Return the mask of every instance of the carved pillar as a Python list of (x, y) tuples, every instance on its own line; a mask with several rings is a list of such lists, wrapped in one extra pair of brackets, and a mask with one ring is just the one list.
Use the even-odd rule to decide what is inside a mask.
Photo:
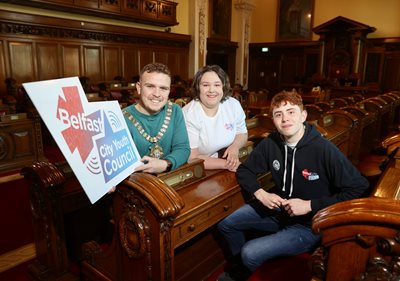
[(191, 59), (189, 61), (189, 77), (193, 77), (198, 69), (205, 65), (206, 60), (206, 56), (208, 31), (208, 0), (195, 0), (190, 2), (189, 7), (189, 23), (190, 33), (192, 37), (192, 42), (189, 55)]
[(236, 53), (236, 66), (235, 83), (240, 83), (247, 89), (248, 77), (248, 59), (249, 49), (248, 47), (250, 39), (251, 21), (251, 13), (256, 5), (253, 4), (253, 0), (236, 0), (235, 7), (239, 14), (238, 37), (238, 50)]
[(362, 73), (360, 73), (360, 69), (363, 69), (363, 65), (362, 61), (363, 57), (362, 55), (363, 53), (362, 49), (364, 44), (362, 36), (362, 32), (357, 32), (353, 35), (352, 40), (352, 52), (353, 60), (352, 71), (351, 76), (355, 79), (357, 79), (357, 86), (359, 85), (361, 81)]

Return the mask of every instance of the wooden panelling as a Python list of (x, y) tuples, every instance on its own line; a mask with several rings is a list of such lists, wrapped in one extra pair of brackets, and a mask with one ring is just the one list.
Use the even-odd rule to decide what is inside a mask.
[(138, 75), (140, 70), (139, 67), (139, 53), (137, 48), (121, 48), (121, 52), (122, 74), (123, 77), (128, 80), (132, 78), (134, 76)]
[(79, 45), (76, 45), (62, 44), (61, 47), (62, 68), (61, 77), (81, 76), (82, 74), (81, 68), (82, 63), (82, 59)]
[(38, 43), (36, 46), (37, 54), (38, 76), (38, 80), (45, 80), (52, 79), (56, 78), (60, 76), (60, 68), (61, 70), (60, 64), (58, 48), (58, 44), (54, 43)]
[(384, 74), (382, 84), (382, 88), (385, 90), (396, 90), (400, 89), (400, 52), (396, 54), (394, 54), (388, 55), (385, 60), (384, 69)]
[(101, 73), (102, 73), (101, 54), (101, 48), (98, 46), (85, 46), (83, 47), (84, 51), (84, 76), (91, 77), (89, 78), (93, 81), (100, 81), (104, 79), (104, 78)]
[[(159, 62), (167, 64), (171, 69), (171, 75), (178, 75), (184, 79), (188, 79), (188, 63), (190, 36), (148, 30), (144, 31), (139, 29), (90, 23), (83, 23), (79, 21), (67, 20), (17, 13), (0, 11), (0, 78), (2, 82), (8, 77), (15, 79), (18, 84), (26, 82), (76, 76), (86, 76), (93, 82), (112, 80), (116, 76), (123, 76), (127, 81), (131, 81), (133, 76), (138, 75), (141, 68), (145, 65), (152, 62)], [(5, 95), (6, 89), (4, 84), (0, 82), (0, 97)]]
[(168, 54), (168, 65), (170, 69), (171, 73), (179, 73), (180, 59), (179, 54), (171, 52), (171, 53)]
[(35, 72), (33, 46), (33, 42), (12, 41), (8, 42), (10, 62), (10, 70), (11, 72), (9, 76), (12, 77), (18, 81), (33, 81), (38, 79)]
[(139, 48), (139, 67), (140, 69), (147, 64), (153, 62), (153, 50), (152, 50), (148, 48)]
[(154, 60), (161, 63), (168, 65), (168, 53), (166, 52), (160, 53), (162, 52), (154, 52)]
[(104, 73), (105, 77), (103, 78), (107, 81), (110, 81), (114, 79), (114, 77), (118, 76), (122, 74), (121, 70), (120, 61), (121, 63), (120, 55), (120, 51), (118, 47), (108, 47), (108, 46), (103, 48), (103, 59), (104, 67), (103, 65)]

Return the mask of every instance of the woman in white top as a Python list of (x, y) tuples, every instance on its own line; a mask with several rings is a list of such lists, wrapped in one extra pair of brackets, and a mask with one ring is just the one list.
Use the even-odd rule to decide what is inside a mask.
[[(201, 68), (195, 75), (192, 86), (192, 101), (183, 107), (183, 111), (189, 138), (191, 153), (189, 159), (199, 158), (204, 160), (205, 169), (227, 169), (234, 172), (240, 164), (239, 157), (239, 149), (245, 145), (247, 141), (247, 130), (245, 120), (245, 114), (240, 102), (231, 96), (232, 92), (227, 74), (217, 65), (211, 65)], [(221, 158), (218, 158), (218, 151), (224, 148), (227, 148)]]

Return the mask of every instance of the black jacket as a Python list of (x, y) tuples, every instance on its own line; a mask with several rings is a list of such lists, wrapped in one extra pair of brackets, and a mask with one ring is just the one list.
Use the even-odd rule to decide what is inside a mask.
[(244, 163), (240, 165), (237, 171), (237, 179), (242, 188), (252, 194), (260, 188), (256, 175), (270, 171), (277, 187), (275, 192), (284, 198), (298, 198), (311, 201), (312, 212), (307, 216), (309, 220), (319, 210), (335, 203), (360, 197), (366, 194), (369, 187), (368, 182), (348, 159), (333, 143), (321, 136), (314, 125), (305, 122), (305, 133), (294, 149), (288, 147), (278, 132), (274, 132), (258, 144)]

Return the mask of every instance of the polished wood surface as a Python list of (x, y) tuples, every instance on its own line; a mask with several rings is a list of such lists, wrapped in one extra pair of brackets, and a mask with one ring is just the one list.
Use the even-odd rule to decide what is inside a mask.
[[(98, 203), (91, 205), (77, 180), (66, 166), (56, 166), (48, 162), (39, 162), (33, 166), (24, 169), (24, 175), (31, 185), (31, 203), (34, 208), (35, 242), (37, 249), (37, 259), (30, 267), (30, 275), (33, 280), (41, 280), (45, 277), (57, 280), (74, 280), (78, 277), (69, 271), (69, 266), (85, 257), (83, 273), (87, 280), (148, 280), (150, 275), (152, 280), (194, 280), (200, 276), (204, 277), (224, 262), (224, 253), (215, 237), (215, 224), (243, 204), (244, 200), (241, 190), (236, 181), (235, 173), (219, 170), (207, 171), (201, 181), (196, 180), (176, 189), (167, 185), (158, 177), (143, 173), (136, 173), (119, 185), (116, 192), (107, 195)], [(114, 230), (110, 241), (105, 237), (99, 239), (97, 230), (110, 228)], [(113, 199), (113, 217), (106, 215)], [(271, 184), (272, 179), (261, 179), (264, 185)], [(104, 251), (101, 247), (102, 243), (108, 245)], [(181, 268), (187, 268), (189, 263), (189, 269), (183, 272)], [(196, 248), (204, 252), (193, 252)], [(83, 253), (80, 249), (85, 244)], [(216, 245), (211, 250), (210, 245)], [(51, 245), (50, 249), (44, 245)]]
[[(211, 249), (207, 244), (219, 245), (212, 236), (212, 228), (220, 220), (242, 205), (244, 201), (240, 188), (237, 184), (235, 174), (228, 171), (207, 171), (206, 176), (203, 180), (175, 190), (166, 185), (156, 177), (149, 174), (134, 174), (119, 186), (114, 199), (114, 218), (116, 227), (111, 245), (105, 252), (99, 252), (100, 247), (89, 244), (84, 247), (86, 261), (82, 264), (85, 280), (104, 280), (102, 274), (113, 280), (148, 280), (151, 275), (152, 280), (198, 280), (204, 278), (219, 265), (223, 263), (223, 251), (218, 247)], [(193, 251), (201, 248), (210, 250), (203, 253)], [(189, 269), (182, 273), (182, 267)], [(211, 259), (211, 263), (203, 262)], [(134, 270), (135, 276), (131, 275)]]
[(314, 216), (312, 226), (314, 231), (322, 235), (322, 246), (316, 251), (311, 259), (314, 271), (314, 280), (323, 280), (330, 281), (339, 280), (343, 281), (362, 280), (397, 280), (392, 278), (400, 278), (396, 269), (398, 257), (398, 241), (400, 225), (400, 203), (398, 194), (400, 189), (400, 151), (397, 151), (386, 167), (378, 183), (372, 192), (370, 197), (347, 201), (332, 205), (320, 211)]
[(29, 118), (18, 120), (0, 121), (0, 172), (5, 173), (13, 171), (18, 171), (22, 168), (30, 165), (40, 160), (44, 160), (41, 127), (41, 120), (37, 117), (35, 118)]

